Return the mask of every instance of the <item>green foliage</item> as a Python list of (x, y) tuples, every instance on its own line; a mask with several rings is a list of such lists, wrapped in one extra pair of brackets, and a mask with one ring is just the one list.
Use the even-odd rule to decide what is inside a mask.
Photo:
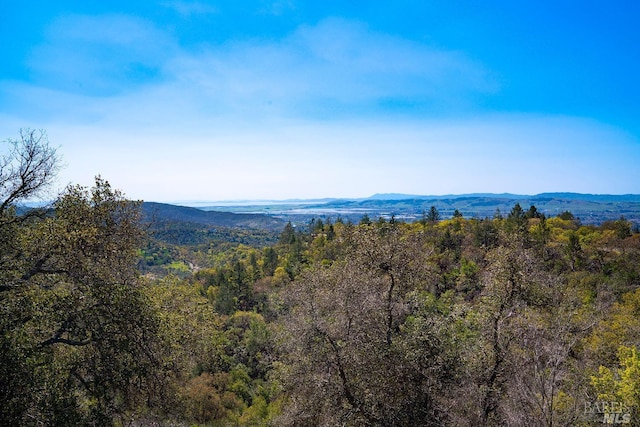
[(532, 204), (524, 216), (528, 219), (537, 219), (544, 218), (544, 215), (538, 211), (536, 207)]
[[(4, 330), (14, 331), (3, 338), (6, 414), (38, 413), (44, 419), (107, 423), (125, 415), (141, 422), (153, 419), (209, 425), (523, 425), (580, 424), (581, 396), (595, 389), (598, 367), (618, 363), (617, 348), (640, 337), (636, 293), (640, 253), (636, 239), (619, 235), (614, 223), (580, 228), (575, 222), (514, 210), (506, 220), (453, 218), (423, 225), (384, 220), (356, 225), (320, 220), (311, 221), (306, 233), (287, 226), (277, 246), (258, 248), (243, 245), (208, 248), (206, 252), (154, 242), (136, 251), (137, 239), (121, 262), (115, 254), (106, 266), (100, 257), (74, 256), (76, 269), (106, 283), (130, 282), (130, 287), (99, 287), (126, 305), (108, 304), (121, 315), (111, 323), (126, 335), (133, 325), (143, 328), (146, 346), (156, 364), (130, 358), (137, 346), (109, 338), (111, 349), (56, 343), (54, 352), (41, 350), (33, 339), (47, 329), (65, 322), (64, 313), (81, 322), (63, 338), (80, 340), (89, 336), (91, 318), (107, 316), (99, 310), (86, 311), (74, 293), (56, 286), (57, 302), (52, 305), (45, 289), (59, 282), (60, 272), (34, 275), (29, 293), (6, 293)], [(93, 248), (105, 220), (86, 220), (116, 210), (117, 204), (99, 211), (77, 209), (88, 196), (80, 191), (71, 202), (58, 203), (56, 215), (0, 229), (7, 236), (5, 247), (18, 246), (36, 262), (43, 246), (57, 260), (84, 246), (87, 256), (134, 235), (113, 230)], [(83, 367), (77, 372), (109, 371), (109, 380), (88, 392), (68, 374), (70, 367)], [(148, 267), (172, 268), (175, 274), (159, 279), (150, 277), (143, 287), (132, 268), (138, 255)], [(2, 273), (8, 280), (29, 265), (16, 262)], [(211, 267), (192, 273), (187, 259), (206, 261)], [(41, 397), (29, 403), (20, 396), (37, 388)], [(126, 378), (133, 378), (146, 389), (135, 389)], [(69, 233), (74, 239), (53, 238)], [(616, 380), (619, 370), (610, 370)]]
[(498, 244), (498, 228), (492, 219), (485, 219), (480, 221), (474, 221), (473, 226), (474, 235), (473, 233), (474, 241), (475, 245), (486, 249), (490, 249), (494, 247)]
[[(464, 219), (457, 210), (452, 219), (442, 220), (435, 206), (417, 223), (363, 217), (358, 225), (339, 220), (314, 219), (307, 228), (289, 225), (269, 241), (249, 230), (216, 231), (199, 222), (175, 227), (168, 222), (148, 228), (153, 237), (143, 235), (139, 207), (99, 178), (93, 188), (69, 187), (49, 211), (20, 211), (14, 204), (50, 183), (46, 170), (41, 170), (41, 179), (25, 194), (11, 186), (1, 187), (0, 228), (0, 425), (203, 425), (224, 426), (371, 425), (408, 426), (587, 425), (583, 412), (586, 398), (616, 401), (638, 408), (640, 367), (636, 344), (640, 338), (640, 240), (625, 219), (584, 227), (568, 213), (548, 219), (532, 205), (526, 212), (517, 203), (506, 218)], [(17, 185), (22, 179), (11, 156), (2, 159), (0, 175)], [(35, 142), (32, 157), (52, 155), (52, 150)], [(17, 144), (15, 154), (30, 146)], [(52, 158), (42, 168), (55, 168)]]
[(526, 231), (527, 217), (525, 212), (522, 208), (519, 203), (516, 203), (510, 212), (507, 217), (507, 227), (510, 232), (519, 232), (521, 233)]
[(262, 266), (264, 276), (273, 276), (278, 265), (278, 256), (276, 251), (271, 247), (266, 247), (263, 252), (263, 268)]
[(283, 245), (290, 245), (295, 244), (296, 240), (296, 233), (294, 228), (290, 220), (285, 226), (283, 230), (280, 235), (279, 243)]
[(630, 408), (635, 414), (640, 406), (640, 358), (636, 347), (620, 346), (618, 350), (618, 367), (611, 369), (604, 366), (600, 366), (597, 374), (591, 377), (591, 382), (597, 393), (597, 399), (602, 401), (613, 402), (619, 402)]
[(438, 222), (440, 219), (440, 214), (436, 207), (435, 206), (431, 206), (428, 213), (426, 215), (426, 222), (433, 223)]
[(565, 211), (558, 215), (558, 218), (568, 221), (574, 221), (575, 219), (574, 215), (569, 211)]
[[(56, 203), (54, 215), (24, 224), (17, 230), (21, 256), (16, 258), (11, 268), (3, 267), (3, 276), (13, 276), (9, 286), (2, 293), (2, 304), (6, 313), (1, 324), (3, 339), (2, 363), (9, 366), (9, 383), (18, 379), (24, 388), (5, 391), (7, 401), (13, 402), (10, 414), (2, 414), (18, 421), (34, 417), (54, 423), (66, 423), (72, 419), (79, 423), (105, 421), (135, 410), (140, 401), (155, 401), (157, 391), (154, 377), (162, 371), (153, 354), (157, 351), (159, 343), (154, 337), (158, 329), (158, 321), (141, 291), (136, 270), (136, 255), (141, 236), (138, 226), (138, 204), (126, 200), (105, 181), (97, 178), (95, 188), (70, 187)], [(11, 360), (17, 351), (25, 358), (19, 365)], [(27, 316), (16, 314), (26, 308)]]
[(621, 218), (615, 221), (606, 221), (602, 223), (601, 228), (605, 230), (610, 230), (614, 232), (616, 238), (620, 239), (624, 239), (631, 236), (631, 225), (623, 216)]
[(360, 220), (360, 224), (363, 225), (370, 225), (372, 222), (367, 213), (364, 213)]

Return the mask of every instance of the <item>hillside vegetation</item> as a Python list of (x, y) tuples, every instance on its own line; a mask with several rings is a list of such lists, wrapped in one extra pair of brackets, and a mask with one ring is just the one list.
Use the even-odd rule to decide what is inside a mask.
[[(48, 186), (57, 162), (54, 150), (28, 133), (14, 145), (30, 162), (15, 156), (0, 176), (5, 184), (0, 193), (0, 425), (362, 426), (587, 426), (606, 421), (640, 425), (640, 356), (640, 236), (624, 217), (593, 226), (580, 223), (570, 211), (549, 218), (536, 209), (515, 203), (503, 216), (467, 220), (458, 212), (444, 220), (435, 205), (417, 222), (363, 216), (357, 223), (316, 219), (303, 228), (286, 224), (271, 244), (169, 244), (149, 235), (142, 204), (129, 200), (99, 177), (91, 189), (72, 185), (58, 198), (50, 211), (16, 211), (16, 204)], [(141, 271), (141, 264), (154, 247), (169, 265), (188, 258), (195, 267)]]
[(205, 225), (215, 227), (237, 228), (260, 229), (272, 231), (281, 231), (286, 222), (276, 218), (261, 214), (240, 214), (227, 212), (205, 211), (196, 208), (151, 202), (143, 202), (142, 207), (143, 219), (153, 224), (188, 222), (188, 223)]

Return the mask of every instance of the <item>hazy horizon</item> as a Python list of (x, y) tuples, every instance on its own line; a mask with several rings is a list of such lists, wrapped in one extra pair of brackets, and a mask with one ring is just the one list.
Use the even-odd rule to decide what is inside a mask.
[[(631, 193), (617, 194), (601, 193), (597, 194), (591, 193), (580, 193), (557, 191), (533, 194), (495, 193), (473, 193), (443, 194), (439, 195), (433, 194), (415, 194), (393, 193), (376, 193), (372, 195), (363, 197), (333, 197), (280, 199), (247, 199), (225, 200), (168, 200), (164, 201), (150, 200), (144, 200), (145, 202), (175, 204), (182, 204), (189, 207), (224, 206), (260, 205), (277, 204), (292, 204), (308, 202), (329, 202), (335, 200), (367, 200), (372, 199), (387, 200), (400, 200), (406, 198), (431, 198), (438, 199), (468, 197), (485, 197), (496, 196), (514, 200), (520, 198), (537, 197), (543, 195), (557, 195), (568, 194), (581, 196), (612, 197), (623, 197), (636, 196), (640, 197), (640, 193)], [(389, 199), (383, 197), (389, 195)]]

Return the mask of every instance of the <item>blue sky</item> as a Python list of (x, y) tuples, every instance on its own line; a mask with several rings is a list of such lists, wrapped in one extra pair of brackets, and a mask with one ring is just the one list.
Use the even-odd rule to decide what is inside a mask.
[(161, 201), (360, 197), (378, 193), (442, 194), (484, 192), (540, 193), (554, 190), (590, 193), (640, 193), (640, 3), (633, 1), (602, 2), (548, 1), (526, 2), (490, 1), (253, 1), (43, 1), (4, 4), (0, 20), (0, 139), (14, 138), (23, 127), (45, 129), (65, 161), (58, 186), (74, 183), (89, 185), (98, 173), (132, 198)]

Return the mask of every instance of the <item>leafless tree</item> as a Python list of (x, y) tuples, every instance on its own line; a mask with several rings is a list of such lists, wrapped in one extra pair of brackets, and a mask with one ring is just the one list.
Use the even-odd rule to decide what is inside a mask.
[(22, 129), (18, 140), (11, 139), (5, 141), (8, 149), (0, 157), (0, 215), (4, 214), (7, 209), (21, 201), (26, 201), (43, 195), (53, 183), (60, 168), (60, 159), (55, 149), (50, 146), (46, 132), (28, 129)]

